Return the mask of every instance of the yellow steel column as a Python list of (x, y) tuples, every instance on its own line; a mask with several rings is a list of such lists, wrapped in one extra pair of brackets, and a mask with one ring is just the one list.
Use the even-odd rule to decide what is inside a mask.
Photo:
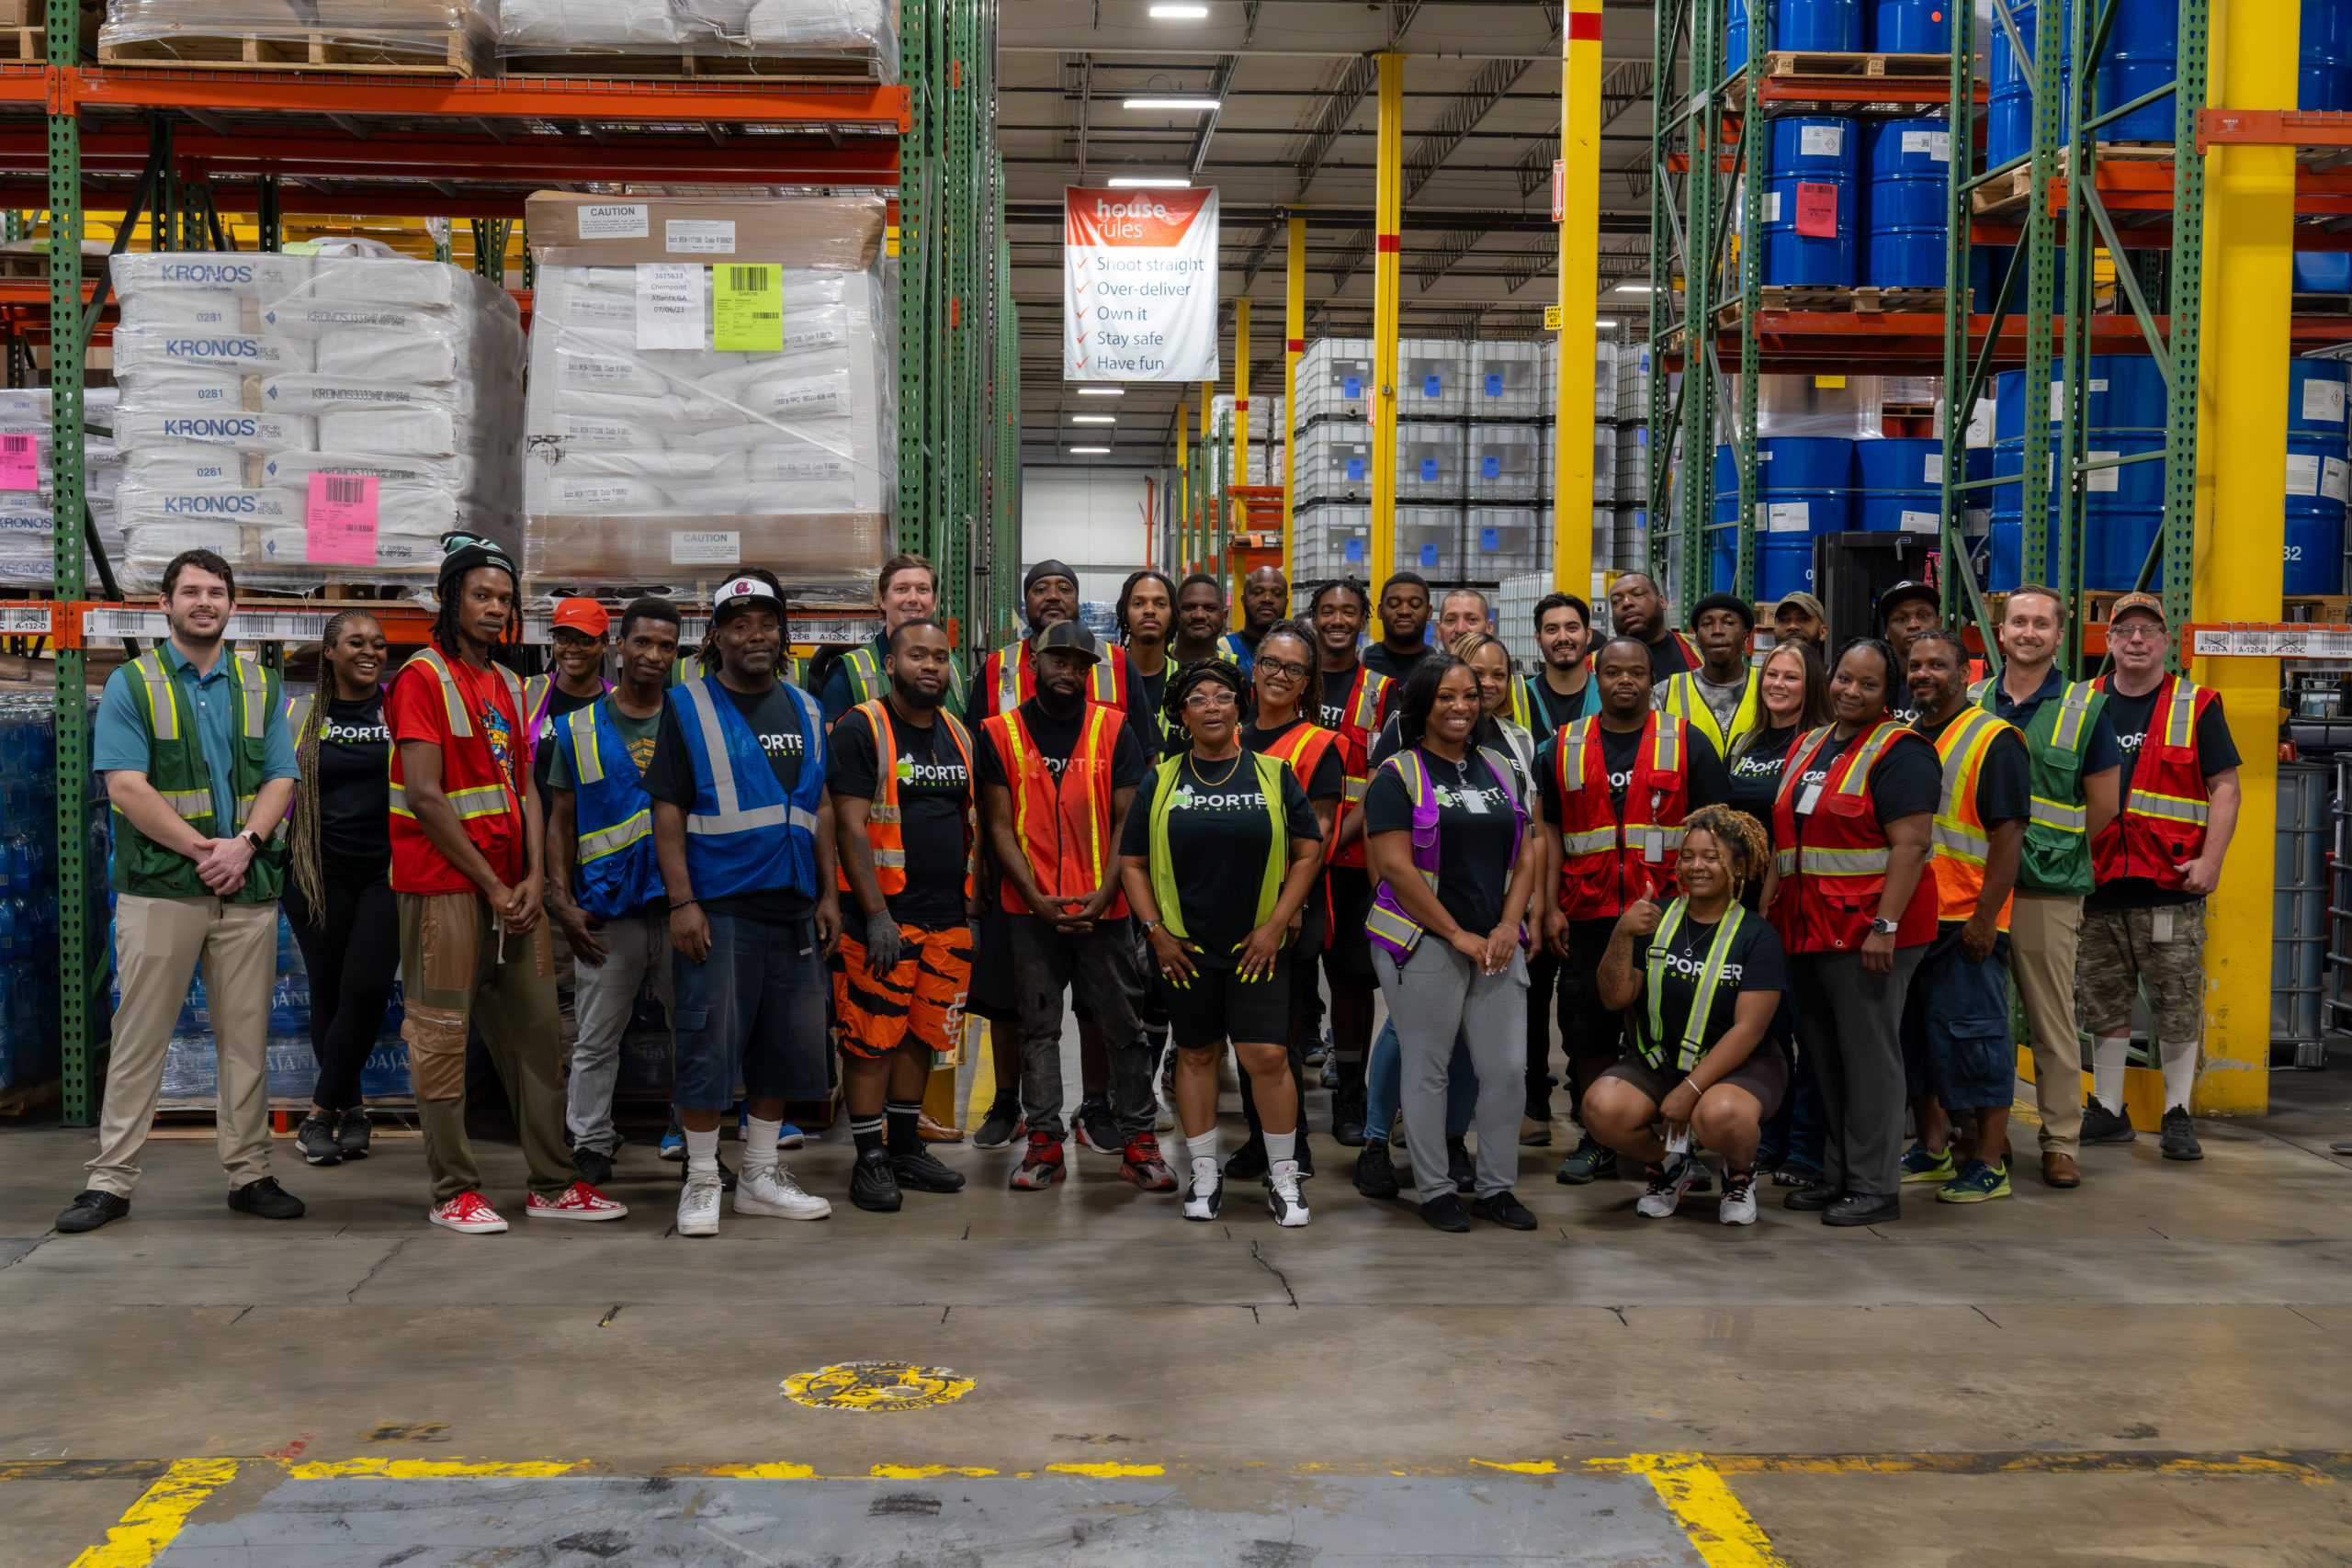
[(1195, 571), (1209, 571), (1216, 528), (1216, 441), (1212, 412), (1214, 381), (1200, 382), (1199, 436), (1202, 468), (1199, 503), (1200, 536), (1198, 551), (1190, 570)]
[[(2218, 144), (2208, 153), (2202, 301), (2198, 517), (2192, 615), (2199, 621), (2276, 622), (2282, 614), (2283, 515), (2295, 164), (2290, 146)], [(2261, 1114), (2267, 1109), (2279, 666), (2274, 660), (2223, 658), (2199, 660), (2193, 678), (2218, 691), (2241, 754), (2241, 814), (2218, 888), (2208, 900), (2203, 1064), (2193, 1108), (2199, 1114)], [(2232, 0), (2218, 8), (2211, 66), (2211, 102), (2233, 109), (2294, 109), (2299, 78), (2296, 53), (2278, 46), (2299, 27), (2297, 0)]]
[(1389, 51), (1377, 56), (1379, 98), (1377, 122), (1374, 365), (1374, 396), (1368, 557), (1371, 583), (1376, 594), (1396, 569), (1396, 445), (1400, 270), (1403, 56)]
[[(1236, 300), (1235, 426), (1233, 470), (1228, 478), (1228, 485), (1246, 485), (1250, 482), (1248, 471), (1250, 413), (1250, 362), (1251, 348), (1251, 300), (1245, 295)], [(1218, 570), (1227, 579), (1229, 603), (1239, 604), (1240, 581), (1228, 549)], [(1230, 507), (1229, 497), (1220, 497), (1220, 503)]]
[(1296, 557), (1294, 525), (1295, 434), (1297, 423), (1297, 369), (1304, 348), (1306, 323), (1306, 265), (1305, 220), (1294, 214), (1288, 220), (1288, 238), (1283, 450), (1283, 567), (1286, 580), (1296, 581)]
[(1561, 326), (1556, 342), (1555, 462), (1554, 504), (1555, 589), (1582, 596), (1590, 592), (1597, 335), (1594, 312), (1596, 301), (1600, 130), (1600, 92), (1602, 73), (1601, 0), (1573, 0), (1565, 19), (1562, 99), (1563, 215), (1558, 235)]
[(1179, 479), (1179, 503), (1174, 530), (1176, 546), (1171, 563), (1176, 570), (1174, 574), (1181, 578), (1188, 569), (1192, 507), (1189, 433), (1190, 412), (1180, 403), (1177, 409), (1177, 464)]

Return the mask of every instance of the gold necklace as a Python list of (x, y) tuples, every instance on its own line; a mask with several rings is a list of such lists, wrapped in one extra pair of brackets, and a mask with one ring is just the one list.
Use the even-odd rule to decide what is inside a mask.
[(1212, 790), (1220, 788), (1233, 777), (1247, 752), (1238, 751), (1224, 776), (1215, 781), (1208, 781), (1201, 772), (1196, 752), (1188, 758), (1187, 766), (1195, 780), (1204, 789)]

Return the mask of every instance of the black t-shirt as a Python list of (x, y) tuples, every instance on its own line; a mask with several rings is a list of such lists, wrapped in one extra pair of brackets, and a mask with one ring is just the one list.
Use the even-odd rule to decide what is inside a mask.
[(1159, 673), (1147, 677), (1141, 673), (1130, 655), (1127, 665), (1128, 714), (1131, 726), (1148, 761), (1184, 748), (1181, 730), (1173, 725), (1162, 728), (1162, 704), (1173, 664), (1164, 658)]
[[(1875, 818), (1882, 828), (1888, 822), (1921, 813), (1932, 814), (1939, 799), (1941, 782), (1940, 762), (1931, 745), (1904, 746), (1897, 741), (1881, 756), (1871, 776), (1870, 788)], [(1864, 731), (1849, 739), (1838, 739), (1833, 730), (1799, 779), (1794, 804), (1801, 805), (1807, 788), (1826, 783), (1831, 767)], [(1808, 817), (1800, 813), (1795, 818), (1798, 841), (1804, 842)]]
[(1432, 649), (1425, 643), (1412, 651), (1400, 653), (1381, 640), (1367, 647), (1359, 654), (1362, 663), (1375, 672), (1400, 682), (1408, 677)]
[[(2030, 756), (2021, 736), (2013, 732), (1998, 735), (1993, 742), (1979, 774), (1975, 804), (1978, 819), (1989, 829), (2005, 821), (2030, 820), (2031, 801)], [(1933, 746), (1950, 725), (1919, 724), (1914, 727)]]
[[(787, 794), (796, 789), (807, 750), (798, 702), (779, 680), (762, 694), (741, 694), (722, 685), (718, 688), (731, 699), (759, 741), (780, 787)], [(681, 718), (681, 699), (673, 694), (663, 709), (653, 757), (645, 773), (643, 784), (651, 798), (692, 811), (695, 787), (692, 757), (687, 749)], [(704, 911), (778, 923), (807, 919), (813, 914), (817, 899), (813, 893), (777, 887), (697, 900)]]
[(1359, 664), (1351, 662), (1345, 670), (1337, 671), (1324, 670), (1320, 671), (1320, 726), (1336, 731), (1341, 728), (1347, 717), (1350, 697), (1358, 677)]
[[(894, 712), (891, 726), (895, 743), (907, 885), (899, 893), (886, 896), (886, 904), (897, 922), (935, 929), (967, 923), (964, 886), (967, 858), (966, 811), (972, 799), (972, 784), (956, 740), (937, 716), (928, 727), (911, 724)], [(828, 785), (834, 794), (873, 800), (879, 786), (875, 730), (870, 717), (862, 710), (852, 710), (837, 724), (830, 736)]]
[[(1251, 931), (1269, 853), (1272, 825), (1254, 762), (1246, 751), (1223, 761), (1198, 763), (1188, 754), (1176, 764), (1180, 770), (1167, 818), (1168, 841), (1182, 919), (1190, 941), (1202, 951), (1194, 961), (1216, 967), (1232, 967), (1238, 961), (1238, 949)], [(1321, 833), (1306, 795), (1287, 766), (1281, 771), (1282, 803), (1288, 838), (1320, 839)], [(1123, 829), (1120, 853), (1148, 859), (1151, 852), (1149, 795), (1157, 781), (1138, 798)], [(1287, 864), (1287, 840), (1282, 850)]]
[[(2112, 722), (2121, 754), (2118, 800), (2119, 810), (2128, 804), (2139, 755), (2152, 726), (2162, 730), (2155, 705), (2163, 682), (2136, 699), (2110, 688), (2104, 712)], [(2177, 906), (2195, 901), (2200, 897), (2181, 888), (2165, 888), (2150, 878), (2120, 877), (2098, 885), (2086, 900), (2087, 908), (2123, 908)], [(2208, 780), (2242, 763), (2219, 701), (2209, 704), (2196, 720), (2194, 734), (2200, 773)]]
[(1661, 641), (1645, 645), (1649, 650), (1653, 685), (1694, 667), (1685, 651), (1680, 638), (1669, 632)]
[(1736, 751), (1728, 762), (1729, 805), (1755, 818), (1763, 829), (1769, 845), (1773, 830), (1773, 806), (1778, 794), (1787, 756), (1802, 731), (1798, 725), (1765, 728), (1758, 732), (1745, 750)]
[[(1049, 776), (1058, 781), (1080, 739), (1085, 715), (1084, 705), (1069, 718), (1057, 718), (1046, 713), (1034, 696), (1016, 710), (1046, 765)], [(1131, 722), (1120, 728), (1114, 748), (1111, 769), (1113, 789), (1139, 784), (1149, 768)], [(984, 728), (972, 730), (980, 783), (1011, 785), (1004, 762)]]
[(1555, 735), (1562, 728), (1587, 715), (1597, 702), (1597, 692), (1592, 676), (1587, 672), (1584, 685), (1572, 695), (1563, 696), (1553, 692), (1544, 672), (1540, 670), (1527, 680), (1535, 710), (1533, 728), (1538, 743)]
[[(1726, 953), (1701, 1038), (1709, 1050), (1734, 1026), (1738, 998), (1744, 993), (1778, 992), (1783, 1001), (1748, 1059), (1781, 1054), (1792, 1011), (1786, 1002), (1791, 989), (1784, 949), (1770, 921), (1750, 911), (1742, 919)], [(1660, 1036), (1668, 1080), (1679, 1083), (1685, 1075), (1674, 1066), (1719, 925), (1700, 923), (1686, 915), (1665, 951), (1662, 962), (1647, 968), (1644, 985), (1659, 987)], [(1646, 963), (1651, 938), (1638, 942), (1635, 963)], [(1646, 990), (1633, 1005), (1646, 1020), (1649, 999)]]
[(555, 734), (563, 718), (571, 713), (592, 705), (602, 695), (601, 692), (583, 697), (572, 695), (558, 684), (550, 686), (545, 709), (533, 739), (533, 769), (535, 788), (542, 814), (543, 824), (550, 808), (549, 771), (556, 754)]
[[(1325, 746), (1309, 779), (1305, 782), (1305, 793), (1310, 800), (1338, 797), (1344, 792), (1344, 772), (1338, 745), (1329, 744)], [(1306, 721), (1295, 719), (1272, 730), (1263, 729), (1252, 721), (1244, 723), (1239, 738), (1241, 744), (1251, 750), (1264, 751)]]
[(392, 739), (383, 714), (383, 694), (379, 691), (356, 703), (331, 697), (320, 724), (317, 773), (321, 862), (328, 880), (340, 885), (362, 885), (387, 877), (390, 861), (388, 761)]
[[(1424, 748), (1418, 748), (1439, 804), (1440, 856), (1438, 898), (1463, 930), (1483, 936), (1498, 925), (1512, 868), (1516, 819), (1512, 803), (1523, 788), (1515, 765), (1501, 750), (1507, 780), (1499, 783), (1482, 754), (1475, 751), (1457, 764)], [(1366, 836), (1412, 829), (1412, 798), (1397, 769), (1383, 767), (1374, 773), (1364, 800)]]
[[(1687, 810), (1694, 811), (1704, 806), (1723, 803), (1730, 799), (1730, 784), (1724, 763), (1709, 739), (1692, 730), (1687, 771)], [(1609, 777), (1611, 807), (1619, 823), (1624, 821), (1624, 795), (1639, 757), (1643, 730), (1614, 731), (1600, 728), (1603, 764)], [(1559, 821), (1557, 771), (1553, 760), (1558, 739), (1556, 735), (1542, 748), (1537, 767), (1544, 819)]]

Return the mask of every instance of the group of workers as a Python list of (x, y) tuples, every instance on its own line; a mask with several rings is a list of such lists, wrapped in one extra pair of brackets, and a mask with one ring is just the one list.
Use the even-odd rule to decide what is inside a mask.
[[(1827, 619), (1808, 594), (1781, 601), (1761, 652), (1753, 605), (1727, 592), (1699, 598), (1679, 631), (1646, 574), (1614, 580), (1605, 637), (1581, 598), (1554, 592), (1532, 612), (1540, 670), (1518, 672), (1480, 591), (1333, 580), (1294, 598), (1280, 570), (1252, 573), (1232, 630), (1220, 581), (1138, 570), (1119, 590), (1114, 645), (1080, 622), (1078, 573), (1049, 559), (1024, 575), (1026, 634), (962, 676), (928, 561), (900, 555), (879, 576), (880, 633), (807, 673), (793, 664), (785, 591), (756, 568), (719, 584), (691, 665), (673, 602), (557, 604), (551, 672), (525, 681), (499, 659), (520, 626), (519, 574), (494, 543), (450, 537), (431, 644), (390, 673), (384, 628), (360, 607), (328, 624), (315, 694), (284, 700), (277, 670), (223, 642), (236, 588), (220, 556), (189, 550), (164, 574), (169, 637), (109, 678), (94, 747), (115, 817), (117, 1007), (96, 1158), (58, 1229), (88, 1232), (127, 1214), (179, 1003), (200, 961), (219, 1058), (218, 1143), (232, 1210), (277, 1219), (304, 1212), (272, 1175), (264, 1051), (281, 896), (309, 970), (318, 1081), (295, 1145), (314, 1167), (365, 1157), (371, 1134), (359, 1082), (397, 973), (435, 1224), (469, 1235), (504, 1230), (467, 1139), (469, 1040), (505, 1093), (529, 1171), (526, 1217), (616, 1220), (614, 1095), (626, 1036), (649, 982), (669, 1022), (679, 1235), (715, 1235), (722, 1213), (815, 1221), (831, 1211), (784, 1166), (789, 1104), (840, 1098), (855, 1150), (846, 1196), (876, 1213), (966, 1185), (931, 1145), (1017, 1148), (1010, 1186), (1042, 1190), (1067, 1177), (1069, 1135), (1197, 1221), (1225, 1213), (1228, 1181), (1256, 1182), (1277, 1225), (1308, 1223), (1306, 1089), (1318, 1070), (1360, 1192), (1413, 1199), (1435, 1229), (1536, 1225), (1514, 1190), (1522, 1146), (1551, 1143), (1555, 1087), (1581, 1133), (1555, 1172), (1569, 1186), (1639, 1172), (1639, 1213), (1663, 1218), (1722, 1171), (1721, 1221), (1753, 1223), (1760, 1172), (1833, 1226), (1893, 1221), (1905, 1183), (1958, 1204), (2008, 1195), (2013, 982), (2033, 1057), (2042, 1180), (2077, 1187), (2079, 1145), (2133, 1140), (2123, 1092), (2134, 999), (2145, 991), (2163, 1071), (2162, 1152), (2199, 1158), (2190, 1111), (2201, 1021), (2203, 911), (2235, 824), (2238, 757), (2214, 694), (2167, 672), (2162, 604), (2133, 593), (2110, 614), (2111, 671), (2085, 682), (2058, 672), (2067, 606), (2035, 584), (2007, 596), (1990, 679), (1920, 582), (1881, 594), (1873, 630), (1826, 656)], [(923, 1113), (930, 1074), (959, 1050), (967, 1014), (984, 1021), (996, 1092), (968, 1135)], [(1228, 1156), (1217, 1120), (1220, 1056), (1232, 1048), (1249, 1134)], [(554, 985), (558, 934), (573, 966), (576, 1036), (567, 1047)], [(1065, 998), (1078, 1017), (1080, 1095), (1065, 1120)], [(2083, 1104), (2078, 1025), (2093, 1035), (2093, 1093)], [(734, 1169), (718, 1157), (730, 1114), (741, 1144)], [(1182, 1179), (1158, 1134), (1182, 1137)]]

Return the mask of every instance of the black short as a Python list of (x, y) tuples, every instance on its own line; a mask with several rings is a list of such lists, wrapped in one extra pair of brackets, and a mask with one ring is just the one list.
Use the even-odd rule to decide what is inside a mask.
[(1180, 1047), (1201, 1048), (1217, 1045), (1227, 1041), (1286, 1044), (1289, 1039), (1292, 963), (1288, 951), (1277, 952), (1272, 973), (1263, 979), (1242, 982), (1238, 967), (1199, 967), (1187, 984), (1156, 976), (1156, 987), (1167, 1009), (1173, 1038)]
[(1019, 1014), (1013, 979), (1011, 915), (997, 905), (984, 906), (977, 926), (977, 938), (966, 1007), (967, 1013), (993, 1021), (1018, 1023)]
[(1317, 897), (1327, 902), (1329, 923), (1322, 956), (1325, 976), (1334, 984), (1364, 989), (1376, 984), (1364, 922), (1374, 904), (1374, 886), (1364, 867), (1333, 866), (1327, 868), (1323, 886), (1317, 890)]
[(1558, 1014), (1564, 1054), (1572, 1061), (1620, 1056), (1623, 1048), (1623, 1014), (1601, 1003), (1597, 973), (1617, 921), (1611, 918), (1570, 922), (1568, 956), (1560, 962), (1558, 976)]

